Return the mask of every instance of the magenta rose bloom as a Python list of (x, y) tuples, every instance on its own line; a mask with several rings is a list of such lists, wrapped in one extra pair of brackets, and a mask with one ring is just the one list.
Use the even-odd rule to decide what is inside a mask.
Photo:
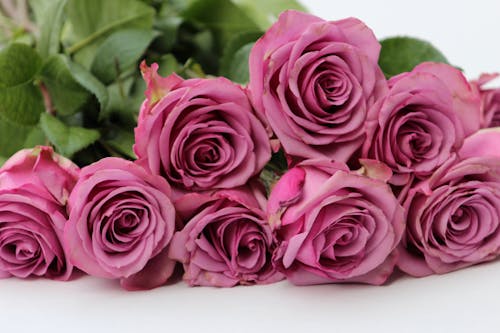
[(171, 191), (169, 185), (162, 177), (149, 174), (141, 167), (129, 161), (117, 158), (104, 158), (82, 169), (78, 180), (69, 198), (69, 219), (65, 229), (65, 244), (68, 250), (71, 262), (77, 267), (91, 275), (106, 278), (120, 278), (122, 286), (127, 289), (149, 289), (164, 284), (173, 272), (175, 263), (167, 258), (168, 246), (175, 230), (175, 211), (170, 199)]
[(390, 170), (385, 166), (375, 161), (365, 165), (365, 173), (377, 179), (351, 171), (343, 164), (322, 160), (310, 160), (302, 162), (282, 176), (272, 191), (268, 203), (269, 222), (274, 229), (280, 244), (273, 257), (274, 264), (293, 284), (304, 285), (339, 282), (359, 282), (379, 285), (384, 283), (392, 272), (396, 261), (394, 250), (399, 242), (404, 231), (404, 211), (388, 185), (383, 181), (390, 177)]
[(445, 273), (496, 258), (500, 252), (500, 154), (497, 147), (500, 139), (500, 132), (496, 129), (480, 131), (465, 140), (463, 148), (458, 152), (458, 157), (451, 160), (438, 170), (427, 180), (422, 182), (410, 190), (404, 205), (408, 212), (406, 233), (400, 245), (399, 269), (416, 277)]
[(13, 276), (21, 278), (32, 277), (45, 277), (60, 280), (68, 280), (72, 274), (73, 268), (68, 259), (68, 253), (62, 244), (63, 232), (67, 220), (66, 205), (69, 194), (77, 180), (79, 168), (67, 159), (54, 153), (51, 147), (40, 147), (22, 150), (8, 159), (0, 170), (0, 277), (6, 277)]
[(471, 82), (473, 86), (478, 92), (481, 98), (481, 127), (485, 128), (488, 127), (496, 127), (500, 126), (500, 88), (487, 88), (486, 85), (490, 82), (498, 78), (500, 76), (499, 72), (494, 74), (485, 74), (481, 75), (479, 79)]
[(143, 74), (148, 84), (147, 98), (141, 109), (135, 135), (136, 142), (134, 148), (137, 155), (139, 164), (149, 169), (152, 173), (164, 176), (175, 189), (191, 191), (219, 188), (230, 188), (243, 185), (253, 176), (259, 173), (270, 158), (271, 152), (268, 136), (263, 125), (254, 114), (248, 98), (241, 87), (224, 78), (183, 80), (174, 74), (166, 78), (160, 78), (156, 72), (157, 64), (149, 68), (142, 64)]
[(295, 161), (310, 158), (323, 158), (347, 161), (366, 139), (364, 127), (368, 108), (379, 98), (383, 96), (387, 88), (385, 79), (377, 63), (380, 49), (380, 45), (370, 29), (362, 22), (353, 18), (330, 22), (311, 15), (295, 11), (286, 11), (280, 15), (278, 20), (252, 48), (249, 59), (250, 71), (250, 81), (248, 87), (252, 102), (258, 112), (264, 114), (287, 154)]
[(415, 67), (412, 72), (401, 74), (388, 80), (390, 89), (386, 97), (379, 101), (370, 109), (368, 119), (368, 140), (364, 143), (363, 156), (383, 162), (391, 168), (394, 174), (390, 183), (396, 186), (410, 185), (414, 177), (421, 179), (425, 178), (450, 158), (461, 146), (465, 137), (478, 130), (480, 117), (479, 98), (460, 71), (446, 64), (432, 63), (424, 63)]
[(284, 277), (273, 268), (271, 260), (272, 253), (276, 244), (269, 225), (267, 224), (263, 205), (265, 206), (265, 199), (261, 191), (249, 186), (236, 189), (222, 190), (210, 193), (191, 193), (184, 196), (175, 202), (178, 213), (186, 224), (184, 228), (175, 234), (170, 249), (170, 256), (183, 263), (185, 272), (184, 280), (192, 286), (204, 286), (231, 287), (237, 285), (265, 284), (280, 281)]

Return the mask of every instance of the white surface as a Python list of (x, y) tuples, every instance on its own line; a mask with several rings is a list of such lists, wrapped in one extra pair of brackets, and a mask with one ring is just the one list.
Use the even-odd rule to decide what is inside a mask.
[[(0, 280), (0, 332), (203, 332), (365, 332), (474, 332), (499, 331), (500, 323), (500, 261), (445, 275), (420, 279), (400, 278), (385, 287), (376, 287), (357, 285), (334, 285), (307, 287), (294, 287), (285, 282), (270, 286), (240, 287), (225, 290), (210, 288), (188, 288), (182, 284), (160, 288), (153, 291), (129, 293), (123, 291), (113, 282), (88, 277), (66, 283), (40, 280), (24, 281), (14, 279)], [(378, 37), (405, 34), (428, 39), (440, 48), (453, 63), (465, 69), (471, 78), (483, 71), (500, 70), (500, 4), (499, 0), (485, 1), (435, 1), (424, 0), (402, 1), (306, 0), (306, 4), (311, 10), (327, 19), (337, 19), (348, 16), (357, 16), (373, 28)]]
[(305, 332), (309, 333), (334, 332), (402, 332), (499, 332), (500, 320), (498, 315), (500, 290), (500, 263), (478, 266), (450, 274), (419, 279), (401, 278), (384, 287), (376, 287), (361, 285), (327, 285), (304, 287), (295, 287), (285, 282), (267, 286), (237, 287), (230, 289), (202, 288), (189, 288), (182, 284), (173, 285), (146, 292), (123, 292), (114, 282), (87, 277), (72, 282), (62, 283), (44, 280), (31, 281), (5, 280), (0, 282), (0, 332), (143, 332), (235, 332)]

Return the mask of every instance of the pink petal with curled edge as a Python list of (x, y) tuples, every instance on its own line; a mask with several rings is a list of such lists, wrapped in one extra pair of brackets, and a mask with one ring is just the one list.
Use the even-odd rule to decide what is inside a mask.
[[(303, 167), (311, 167), (313, 169), (317, 169), (325, 173), (329, 176), (333, 175), (338, 171), (342, 171), (349, 172), (349, 168), (345, 163), (327, 159), (309, 159), (301, 162), (296, 166)], [(315, 170), (311, 170), (312, 173)]]
[(378, 63), (381, 46), (376, 37), (371, 29), (358, 19), (352, 17), (337, 21), (333, 22), (341, 28), (350, 44), (354, 45), (363, 50), (367, 55), (374, 63)]
[(63, 241), (63, 245), (66, 250), (70, 262), (77, 267), (85, 267), (85, 272), (90, 275), (106, 278), (116, 278), (112, 274), (101, 268), (95, 260), (94, 256), (86, 251), (81, 244), (86, 241), (79, 237), (79, 235), (77, 228), (77, 221), (68, 222), (65, 226)]
[(499, 125), (498, 116), (500, 108), (500, 89), (492, 87), (493, 88), (485, 87), (491, 81), (492, 81), (500, 77), (500, 73), (482, 73), (478, 79), (470, 82), (474, 90), (480, 95), (481, 101), (481, 127), (495, 127)]
[(345, 282), (354, 282), (365, 283), (375, 285), (383, 285), (392, 274), (398, 258), (398, 253), (396, 250), (391, 253), (383, 263), (375, 269), (364, 275), (358, 277), (350, 278)]
[(484, 85), (497, 78), (500, 77), (500, 73), (482, 73), (477, 81), (477, 82), (480, 86)]
[[(51, 196), (61, 205), (65, 205), (70, 192), (76, 182), (79, 172), (79, 168), (71, 161), (55, 153), (51, 147), (45, 146), (38, 146), (32, 149), (24, 149), (19, 151), (6, 161), (0, 172), (0, 186), (2, 189), (9, 188), (18, 188), (28, 184), (38, 187), (37, 194), (44, 196)], [(47, 194), (40, 193), (47, 191)]]
[(215, 193), (215, 198), (226, 198), (230, 200), (238, 203), (248, 208), (253, 210), (258, 209), (262, 209), (261, 206), (262, 202), (259, 202), (255, 196), (258, 195), (262, 195), (262, 192), (256, 189), (251, 186), (246, 186), (244, 187), (240, 187), (232, 189), (220, 190)]
[(496, 127), (497, 128), (489, 128), (480, 130), (467, 138), (458, 153), (459, 157), (463, 159), (474, 157), (478, 157), (493, 156), (500, 157), (500, 128)]
[(299, 167), (295, 167), (287, 172), (275, 185), (271, 193), (268, 201), (267, 210), (269, 221), (272, 227), (280, 226), (281, 222), (280, 220), (281, 216), (288, 206), (300, 200), (305, 179), (305, 171)]
[(146, 82), (147, 88), (145, 92), (146, 100), (141, 109), (141, 117), (149, 113), (154, 105), (164, 96), (178, 85), (184, 81), (181, 77), (174, 73), (166, 77), (161, 77), (158, 73), (158, 63), (153, 63), (149, 68), (144, 60), (140, 65), (141, 73), (145, 82)]
[(199, 207), (203, 206), (207, 201), (213, 200), (208, 192), (203, 193), (188, 193), (181, 196), (175, 200), (174, 204), (177, 213), (181, 220), (186, 221), (190, 219)]
[(175, 233), (170, 243), (168, 255), (171, 259), (178, 261), (182, 263), (189, 263), (189, 254), (186, 247), (189, 240), (190, 241), (189, 233), (192, 228), (188, 228), (189, 230), (184, 229)]
[(423, 277), (433, 274), (435, 273), (431, 270), (426, 262), (424, 257), (418, 257), (410, 253), (404, 246), (403, 244), (398, 247), (399, 256), (397, 266), (400, 270), (409, 275), (415, 277)]
[[(290, 239), (286, 247), (286, 249), (283, 256), (282, 261), (284, 268), (287, 269), (292, 265), (296, 258), (305, 240), (308, 235), (307, 233), (303, 233), (294, 236)], [(311, 261), (313, 261), (313, 258), (307, 258)]]
[(447, 64), (439, 63), (425, 62), (415, 67), (413, 72), (426, 72), (436, 75), (440, 80), (444, 82), (452, 94), (455, 111), (457, 115), (460, 119), (464, 128), (465, 136), (471, 135), (480, 128), (481, 115), (480, 104), (480, 97), (476, 90), (471, 86), (461, 71)]
[(142, 270), (126, 278), (122, 278), (120, 281), (122, 288), (131, 291), (152, 289), (166, 284), (169, 279), (172, 275), (176, 266), (176, 262), (168, 258), (168, 247), (166, 247), (157, 255), (150, 260)]
[(39, 149), (39, 154), (33, 167), (33, 171), (51, 194), (58, 200), (61, 205), (65, 205), (67, 201), (70, 192), (76, 183), (80, 169), (70, 160), (62, 156), (57, 154), (53, 151), (52, 147), (39, 146), (33, 149), (33, 154)]

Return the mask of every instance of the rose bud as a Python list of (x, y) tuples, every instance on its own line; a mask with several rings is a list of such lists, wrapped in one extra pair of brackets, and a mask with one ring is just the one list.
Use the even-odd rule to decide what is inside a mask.
[(117, 158), (104, 158), (82, 169), (78, 180), (69, 198), (69, 219), (65, 229), (65, 244), (68, 249), (71, 262), (77, 267), (91, 275), (111, 279), (120, 278), (122, 286), (127, 289), (150, 289), (164, 284), (173, 273), (175, 263), (167, 258), (168, 246), (175, 230), (175, 211), (170, 199), (171, 191), (170, 186), (162, 177), (149, 174), (142, 168), (132, 162)]
[(274, 264), (293, 284), (302, 285), (343, 282), (359, 282), (377, 285), (383, 284), (393, 271), (397, 256), (393, 251), (399, 242), (404, 231), (404, 211), (389, 187), (385, 182), (391, 175), (390, 170), (382, 164), (375, 161), (365, 161), (365, 175), (351, 171), (343, 164), (322, 160), (309, 160), (301, 163), (284, 174), (272, 190), (268, 203), (269, 222), (274, 229), (280, 244), (273, 257)]
[(68, 280), (72, 274), (73, 268), (68, 259), (68, 254), (62, 244), (63, 232), (67, 220), (66, 205), (69, 194), (77, 180), (79, 168), (69, 160), (57, 154), (49, 147), (40, 146), (33, 149), (25, 149), (18, 152), (5, 162), (0, 171), (0, 276), (5, 277), (13, 276), (21, 278), (33, 277), (37, 276), (60, 280)]
[(256, 187), (248, 186), (235, 189), (223, 190), (207, 193), (191, 193), (185, 195), (175, 202), (177, 210), (182, 220), (186, 223), (184, 228), (175, 234), (170, 249), (170, 256), (183, 263), (185, 272), (184, 279), (190, 286), (204, 286), (231, 287), (237, 285), (265, 284), (278, 281), (283, 278), (282, 274), (276, 272), (272, 265), (271, 256), (276, 245), (270, 227), (267, 223), (264, 210), (265, 204), (265, 197)]
[(174, 74), (166, 78), (160, 77), (157, 73), (157, 63), (148, 68), (143, 62), (141, 69), (148, 85), (147, 98), (141, 109), (135, 135), (134, 149), (138, 157), (138, 163), (155, 174), (164, 176), (177, 192), (194, 191), (218, 188), (231, 188), (246, 184), (249, 179), (260, 172), (271, 156), (271, 150), (268, 135), (263, 125), (254, 114), (244, 90), (239, 86), (224, 78), (184, 80)]
[(496, 127), (500, 126), (500, 88), (487, 88), (486, 85), (500, 76), (500, 73), (496, 73), (492, 74), (482, 74), (478, 80), (471, 82), (472, 86), (476, 89), (479, 94), (481, 98), (481, 128), (492, 127)]
[(434, 274), (442, 274), (496, 258), (500, 252), (500, 153), (497, 148), (500, 137), (500, 130), (482, 130), (466, 139), (463, 147), (458, 153), (458, 157), (452, 159), (440, 168), (427, 180), (422, 182), (410, 190), (404, 205), (408, 212), (407, 229), (400, 246), (399, 268), (410, 275), (419, 277)]
[(265, 116), (290, 159), (294, 161), (311, 158), (325, 158), (345, 162), (360, 148), (366, 138), (364, 129), (367, 111), (374, 102), (385, 94), (387, 88), (384, 76), (378, 65), (380, 45), (370, 29), (362, 22), (353, 18), (330, 22), (311, 15), (295, 11), (286, 11), (280, 15), (278, 20), (252, 48), (249, 59), (250, 70), (249, 95), (256, 110)]
[(391, 168), (394, 174), (389, 182), (397, 188), (405, 187), (405, 192), (415, 179), (424, 179), (449, 159), (461, 146), (465, 137), (478, 130), (480, 115), (478, 95), (474, 92), (460, 71), (446, 64), (432, 63), (424, 63), (415, 67), (412, 72), (401, 74), (389, 80), (390, 89), (386, 97), (379, 101), (370, 109), (368, 119), (368, 139), (363, 146), (363, 156), (383, 162)]

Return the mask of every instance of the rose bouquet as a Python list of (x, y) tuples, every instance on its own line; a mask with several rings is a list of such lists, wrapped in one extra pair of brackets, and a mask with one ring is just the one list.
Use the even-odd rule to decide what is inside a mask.
[[(330, 22), (301, 11), (284, 10), (272, 25), (249, 2), (217, 1), (230, 13), (215, 24), (205, 14), (213, 0), (191, 2), (126, 0), (128, 7), (109, 1), (37, 1), (29, 3), (38, 27), (28, 20), (25, 25), (27, 44), (10, 41), (0, 52), (0, 69), (7, 72), (0, 80), (0, 96), (6, 106), (0, 114), (0, 154), (6, 158), (0, 170), (0, 277), (70, 279), (84, 274), (116, 280), (127, 290), (151, 289), (182, 279), (189, 285), (226, 287), (271, 283), (286, 279), (295, 284), (348, 283), (384, 284), (396, 269), (413, 276), (441, 274), (497, 258), (500, 253), (500, 128), (500, 90), (487, 86), (497, 75), (488, 73), (471, 82), (429, 43), (408, 37), (394, 37), (379, 42), (369, 28), (355, 17)], [(78, 15), (94, 18), (97, 8), (103, 16), (91, 27), (83, 24)], [(109, 22), (123, 22), (126, 17), (132, 25), (109, 30)], [(49, 23), (43, 13), (53, 15)], [(304, 9), (292, 1), (289, 6)]]

